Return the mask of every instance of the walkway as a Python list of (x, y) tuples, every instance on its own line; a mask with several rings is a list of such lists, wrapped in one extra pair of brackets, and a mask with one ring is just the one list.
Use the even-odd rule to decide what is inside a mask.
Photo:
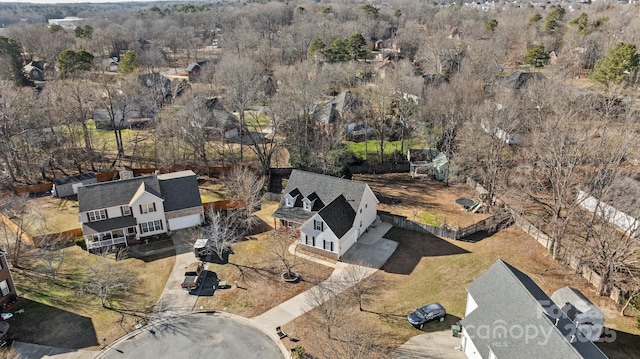
[[(336, 295), (341, 293), (350, 288), (357, 282), (353, 279), (363, 280), (378, 270), (394, 252), (398, 243), (382, 237), (392, 227), (389, 223), (378, 222), (376, 226), (372, 227), (359, 238), (357, 243), (344, 255), (342, 261), (334, 264), (314, 257), (296, 253), (301, 257), (324, 265), (328, 265), (335, 268), (329, 278), (320, 284), (284, 302), (264, 313), (251, 319), (268, 331), (285, 324), (313, 309), (313, 305), (320, 305), (318, 296), (314, 296), (314, 292), (322, 287), (329, 288)], [(292, 253), (294, 247), (289, 248)], [(355, 276), (349, 273), (355, 273)]]

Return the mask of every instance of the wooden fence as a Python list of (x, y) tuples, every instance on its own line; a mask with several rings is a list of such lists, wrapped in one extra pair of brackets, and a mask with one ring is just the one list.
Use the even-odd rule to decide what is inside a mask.
[(73, 242), (76, 238), (84, 236), (81, 228), (75, 228), (73, 229), (56, 233), (41, 235), (33, 237), (33, 240), (36, 244), (44, 242), (47, 243), (62, 242), (60, 243), (69, 242)]
[(456, 240), (461, 240), (481, 231), (485, 231), (492, 234), (503, 226), (512, 223), (512, 219), (510, 213), (506, 212), (500, 212), (492, 216), (481, 221), (466, 227), (457, 229), (444, 226), (433, 226), (412, 221), (405, 216), (398, 215), (383, 211), (378, 211), (378, 215), (382, 221), (392, 224), (395, 226), (419, 232), (432, 234), (441, 237)]
[(245, 201), (241, 199), (234, 199), (230, 200), (223, 200), (211, 202), (204, 203), (202, 204), (205, 212), (211, 210), (223, 210), (236, 209), (245, 207)]
[(30, 245), (34, 245), (34, 239), (30, 234), (25, 231), (20, 229), (20, 227), (9, 218), (3, 214), (0, 213), (0, 221), (13, 233), (17, 234), (21, 232), (21, 238), (23, 242), (28, 244)]

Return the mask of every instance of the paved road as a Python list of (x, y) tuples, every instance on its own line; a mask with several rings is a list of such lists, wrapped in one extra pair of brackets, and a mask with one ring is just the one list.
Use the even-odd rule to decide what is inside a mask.
[(285, 359), (285, 351), (281, 350), (279, 338), (268, 335), (254, 325), (247, 319), (226, 314), (208, 313), (194, 313), (180, 317), (162, 320), (120, 339), (109, 346), (95, 358), (144, 359), (173, 358), (229, 358), (258, 359)]

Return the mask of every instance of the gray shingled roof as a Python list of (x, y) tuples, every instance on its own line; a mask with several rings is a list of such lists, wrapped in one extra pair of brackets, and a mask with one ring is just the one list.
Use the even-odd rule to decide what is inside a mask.
[(135, 227), (137, 224), (136, 219), (132, 216), (121, 216), (123, 217), (118, 217), (95, 222), (84, 223), (82, 226), (83, 234), (86, 235), (95, 234), (105, 232), (112, 230), (121, 229), (129, 227)]
[[(575, 325), (556, 307), (548, 296), (525, 274), (503, 261), (499, 260), (466, 288), (478, 307), (461, 320), (462, 326), (469, 335), (482, 357), (489, 357), (490, 350), (499, 358), (521, 359), (574, 358), (607, 358), (602, 352), (579, 331), (575, 329)], [(526, 331), (528, 327), (531, 332), (536, 330), (538, 335), (526, 341), (524, 335), (518, 336), (519, 330)], [(501, 328), (506, 330), (506, 337), (497, 337), (492, 333), (500, 332)], [(570, 344), (570, 337), (575, 334), (577, 339)], [(558, 322), (555, 327), (556, 317)], [(509, 334), (510, 329), (513, 334)]]
[(61, 178), (54, 179), (53, 182), (56, 185), (62, 185), (72, 183), (79, 183), (85, 180), (93, 179), (97, 178), (96, 177), (95, 173), (83, 173), (78, 175)]
[[(283, 197), (278, 208), (274, 213), (274, 217), (300, 223), (304, 222), (316, 213), (320, 213), (322, 217), (330, 228), (340, 237), (339, 233), (345, 234), (344, 226), (348, 225), (347, 230), (351, 227), (366, 187), (365, 183), (318, 174), (297, 170), (293, 170), (285, 188), (285, 193), (301, 194), (296, 201), (295, 208), (286, 207)], [(302, 207), (302, 197), (317, 197), (323, 204), (329, 204), (323, 208), (331, 207), (337, 211), (335, 215), (322, 209), (318, 212), (314, 211), (305, 211)], [(334, 203), (341, 195), (343, 198)]]
[(197, 176), (194, 172), (190, 171), (183, 171), (167, 174), (157, 175), (160, 186), (160, 192), (165, 200), (164, 204), (165, 212), (169, 212), (189, 208), (197, 207), (202, 205), (202, 203), (198, 187)]
[(127, 205), (134, 195), (142, 183), (145, 183), (148, 191), (161, 198), (160, 193), (160, 186), (156, 176), (146, 176), (142, 177), (137, 177), (129, 179), (114, 181), (97, 183), (83, 186), (78, 188), (78, 196), (79, 212), (83, 212), (111, 207)]

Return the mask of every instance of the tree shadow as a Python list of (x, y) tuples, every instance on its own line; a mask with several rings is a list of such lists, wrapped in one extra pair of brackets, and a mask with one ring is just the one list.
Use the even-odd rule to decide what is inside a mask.
[(16, 313), (8, 321), (11, 326), (8, 334), (18, 341), (74, 349), (80, 349), (99, 345), (96, 332), (91, 318), (80, 315), (28, 299), (23, 299), (12, 308)]
[(404, 229), (397, 227), (392, 227), (383, 237), (398, 242), (398, 246), (393, 254), (381, 268), (388, 273), (393, 273), (409, 275), (419, 263), (423, 257), (433, 257), (466, 254), (470, 252), (447, 241), (427, 233), (421, 233)]
[(461, 241), (467, 242), (474, 243), (481, 241), (491, 236), (491, 234), (486, 231), (480, 231), (465, 237), (458, 239)]

